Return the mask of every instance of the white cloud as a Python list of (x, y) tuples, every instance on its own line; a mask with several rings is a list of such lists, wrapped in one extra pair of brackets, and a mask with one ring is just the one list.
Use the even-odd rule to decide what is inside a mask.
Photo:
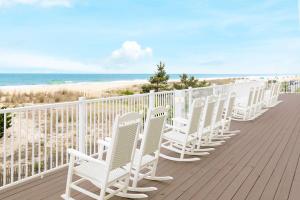
[(105, 57), (94, 60), (89, 62), (85, 62), (80, 60), (76, 60), (65, 58), (44, 55), (37, 53), (25, 52), (7, 49), (0, 49), (0, 73), (8, 72), (17, 72), (22, 73), (26, 72), (37, 73), (50, 73), (54, 72), (65, 73), (140, 73), (151, 72), (153, 68), (153, 64), (149, 62), (144, 62), (147, 60), (139, 59), (145, 56), (149, 54), (148, 50), (142, 48), (143, 53), (138, 53), (138, 56), (133, 56), (132, 59), (138, 59), (133, 62), (118, 62), (110, 57)]
[(17, 71), (26, 72), (29, 68), (33, 72), (70, 72), (68, 73), (77, 72), (83, 72), (87, 73), (96, 72), (101, 72), (101, 67), (94, 64), (85, 63), (68, 59), (65, 59), (48, 56), (41, 55), (28, 53), (19, 52), (15, 52), (0, 50), (0, 72), (7, 71), (14, 71), (19, 70)]
[(120, 62), (137, 61), (143, 58), (147, 58), (152, 56), (152, 49), (148, 47), (144, 48), (142, 48), (140, 44), (138, 42), (134, 41), (125, 41), (122, 45), (122, 47), (112, 52), (111, 57), (112, 60), (115, 61)]
[(66, 7), (70, 7), (72, 2), (72, 0), (0, 0), (0, 7), (7, 7), (17, 5), (34, 5), (44, 7), (53, 7), (57, 6)]

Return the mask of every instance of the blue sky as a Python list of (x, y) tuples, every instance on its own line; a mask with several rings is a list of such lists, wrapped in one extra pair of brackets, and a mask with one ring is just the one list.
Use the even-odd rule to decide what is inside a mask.
[(300, 73), (300, 27), (299, 6), (297, 0), (195, 0), (104, 0), (0, 0), (0, 72), (20, 72), (99, 73), (153, 73), (154, 65), (161, 60), (166, 62), (168, 73)]

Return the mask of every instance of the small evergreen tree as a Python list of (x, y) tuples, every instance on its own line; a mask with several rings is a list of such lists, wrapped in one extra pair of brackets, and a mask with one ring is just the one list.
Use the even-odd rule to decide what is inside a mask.
[[(6, 114), (6, 127), (3, 126), (5, 126), (4, 123), (5, 118), (4, 120), (4, 115), (2, 112), (0, 115), (0, 138), (2, 138), (4, 133), (4, 129), (6, 129), (10, 128), (12, 124), (11, 123), (11, 118), (12, 120), (11, 114)], [(1, 109), (5, 109), (7, 107), (1, 107)]]
[(142, 90), (145, 94), (145, 92), (149, 92), (151, 90), (155, 90), (155, 92), (166, 90), (168, 90), (168, 85), (169, 75), (167, 75), (165, 68), (165, 64), (162, 62), (161, 62), (155, 66), (157, 66), (157, 71), (154, 75), (149, 78), (149, 83), (151, 84), (146, 84), (142, 86)]

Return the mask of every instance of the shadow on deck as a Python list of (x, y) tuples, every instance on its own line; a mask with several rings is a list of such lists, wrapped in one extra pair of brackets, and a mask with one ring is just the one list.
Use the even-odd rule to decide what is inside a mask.
[[(267, 199), (283, 200), (288, 199), (293, 200), (300, 199), (300, 168), (300, 164), (298, 165), (300, 154), (300, 95), (291, 95), (282, 96), (283, 103), (271, 109), (262, 116), (251, 122), (233, 122), (233, 129), (240, 129), (241, 133), (228, 141), (223, 145), (219, 147), (208, 156), (202, 157), (201, 161), (190, 163), (178, 163), (161, 159), (158, 168), (158, 174), (173, 176), (175, 180), (167, 183), (161, 183), (150, 181), (144, 181), (139, 185), (155, 186), (159, 188), (159, 191), (148, 193), (150, 199), (167, 199), (171, 200), (175, 199), (184, 200), (190, 199), (199, 200), (213, 200), (218, 199), (222, 200)], [(43, 179), (37, 178), (7, 189), (0, 192), (0, 199), (11, 200), (24, 199), (37, 200), (43, 199), (52, 200), (61, 199), (60, 196), (64, 192), (66, 181), (66, 168), (53, 173), (46, 175)], [(86, 200), (91, 199), (83, 195), (73, 191), (72, 196), (77, 200)], [(93, 189), (92, 185), (87, 184), (86, 186)]]

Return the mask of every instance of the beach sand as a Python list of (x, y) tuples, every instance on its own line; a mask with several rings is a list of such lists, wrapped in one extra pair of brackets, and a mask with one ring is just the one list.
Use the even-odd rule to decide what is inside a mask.
[(64, 90), (75, 92), (79, 92), (85, 94), (85, 96), (98, 97), (103, 96), (104, 93), (108, 91), (125, 89), (130, 88), (131, 88), (135, 85), (139, 85), (147, 83), (147, 80), (134, 80), (132, 81), (123, 81), (101, 82), (95, 82), (73, 83), (62, 84), (44, 85), (30, 85), (8, 86), (0, 86), (0, 91), (6, 93), (36, 93), (40, 92), (51, 93)]

